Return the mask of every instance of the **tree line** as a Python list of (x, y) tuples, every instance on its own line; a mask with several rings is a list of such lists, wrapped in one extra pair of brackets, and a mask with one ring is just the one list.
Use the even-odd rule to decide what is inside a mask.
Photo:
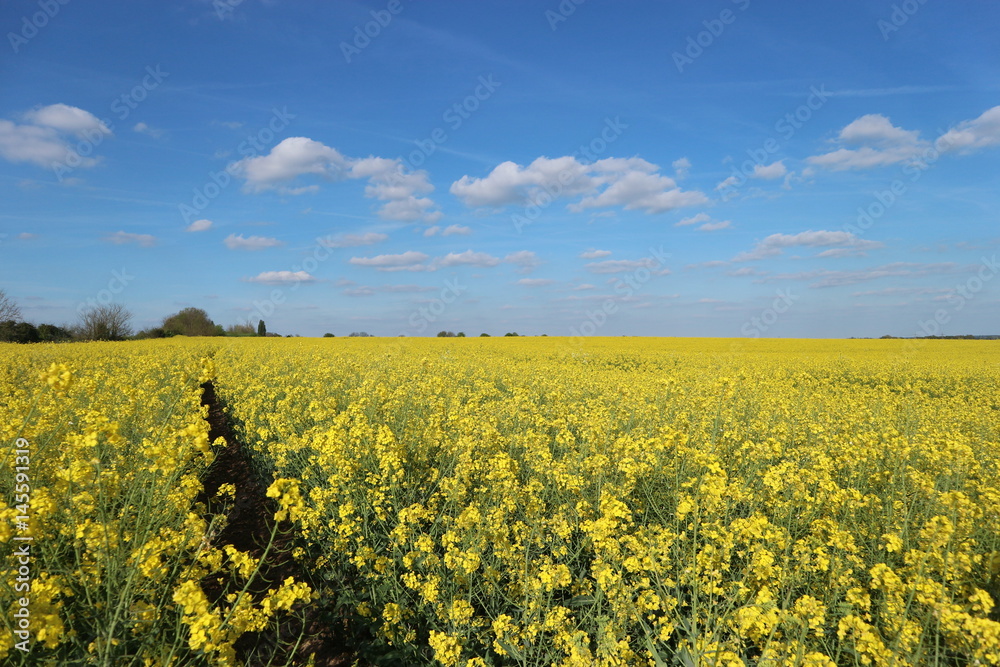
[(20, 307), (4, 291), (0, 289), (0, 342), (30, 343), (39, 342), (89, 341), (118, 341), (130, 339), (165, 338), (179, 335), (192, 336), (278, 336), (267, 331), (265, 322), (260, 320), (255, 328), (251, 323), (237, 323), (225, 328), (215, 323), (204, 309), (190, 307), (163, 318), (161, 325), (134, 332), (131, 322), (134, 315), (122, 304), (109, 304), (94, 306), (80, 312), (78, 321), (72, 325), (36, 324), (24, 321)]

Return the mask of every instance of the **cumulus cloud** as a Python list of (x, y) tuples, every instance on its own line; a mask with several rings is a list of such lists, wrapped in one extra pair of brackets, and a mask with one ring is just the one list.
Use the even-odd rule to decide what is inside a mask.
[(756, 179), (771, 180), (781, 178), (787, 174), (788, 170), (782, 161), (778, 161), (768, 165), (756, 164), (751, 176)]
[(433, 226), (428, 228), (423, 232), (423, 236), (430, 237), (439, 235), (443, 236), (464, 235), (470, 235), (473, 230), (469, 227), (456, 224), (452, 224), (442, 229), (440, 226)]
[(550, 279), (530, 278), (522, 278), (517, 281), (517, 284), (524, 286), (531, 287), (540, 287), (549, 285), (553, 283), (554, 281)]
[(460, 253), (450, 253), (439, 259), (435, 262), (435, 266), (441, 268), (463, 265), (469, 265), (481, 267), (490, 267), (498, 265), (502, 261), (498, 258), (483, 252), (475, 252), (470, 250)]
[(752, 261), (781, 255), (784, 249), (795, 247), (819, 247), (832, 249), (820, 253), (819, 256), (831, 257), (846, 254), (864, 255), (866, 251), (883, 247), (880, 242), (860, 239), (852, 233), (844, 231), (810, 231), (793, 234), (773, 234), (758, 242), (752, 250), (741, 253), (733, 258), (734, 262)]
[(522, 250), (508, 254), (504, 259), (505, 262), (515, 264), (519, 273), (529, 273), (540, 265), (541, 261), (533, 251)]
[(229, 249), (254, 251), (284, 245), (282, 242), (275, 238), (256, 236), (252, 236), (245, 238), (241, 235), (231, 234), (224, 239), (224, 243)]
[(576, 199), (566, 206), (571, 211), (578, 212), (591, 208), (620, 206), (628, 210), (642, 210), (648, 213), (658, 213), (680, 207), (708, 202), (707, 197), (698, 191), (682, 191), (673, 179), (658, 173), (659, 167), (640, 158), (606, 158), (585, 165), (573, 157), (565, 156), (557, 158), (539, 157), (525, 167), (509, 161), (496, 166), (486, 177), (476, 178), (466, 175), (451, 185), (450, 192), (471, 207), (501, 207), (514, 204), (543, 206), (555, 199)]
[(375, 244), (388, 239), (388, 235), (383, 233), (369, 232), (361, 234), (346, 234), (335, 237), (330, 237), (319, 239), (318, 242), (321, 246), (329, 248), (338, 248), (355, 247)]
[(254, 277), (243, 279), (247, 282), (271, 284), (307, 283), (316, 282), (316, 278), (304, 271), (299, 271), (295, 272), (284, 270), (282, 271), (269, 271), (263, 272)]
[(724, 220), (722, 221), (713, 221), (700, 225), (697, 229), (700, 231), (717, 231), (731, 227), (732, 223), (728, 220)]
[(909, 131), (893, 125), (887, 117), (880, 114), (869, 114), (860, 117), (843, 128), (837, 137), (837, 141), (842, 147), (828, 153), (807, 158), (810, 164), (836, 171), (855, 169), (866, 169), (919, 160), (921, 155), (930, 148), (930, 143), (920, 139), (918, 131)]
[(20, 124), (0, 119), (0, 157), (11, 162), (22, 162), (53, 168), (59, 165), (90, 168), (100, 163), (98, 158), (80, 155), (75, 149), (81, 139), (92, 149), (101, 140), (112, 135), (111, 130), (101, 121), (85, 110), (63, 104), (54, 104), (27, 112), (23, 117), (29, 124)]
[(731, 175), (716, 185), (715, 188), (716, 191), (720, 191), (728, 189), (728, 188), (738, 186), (740, 183), (740, 179), (735, 175)]
[(693, 216), (685, 218), (676, 223), (675, 226), (685, 226), (708, 222), (711, 220), (711, 216), (706, 213), (702, 212)]
[(86, 138), (94, 133), (106, 135), (112, 134), (111, 130), (100, 120), (92, 114), (80, 108), (60, 103), (34, 109), (24, 114), (24, 119), (36, 126), (48, 127), (68, 134), (72, 134), (80, 138)]
[(366, 180), (365, 196), (385, 202), (378, 212), (381, 218), (395, 221), (432, 223), (441, 218), (441, 212), (435, 210), (435, 203), (424, 195), (433, 191), (426, 170), (407, 171), (401, 160), (377, 157), (351, 158), (320, 142), (304, 137), (289, 137), (273, 147), (269, 154), (245, 158), (231, 165), (231, 171), (245, 179), (244, 191), (255, 193), (270, 190), (295, 195), (318, 191), (318, 185), (292, 187), (291, 183), (301, 176), (315, 176), (331, 182), (351, 179)]
[(382, 271), (416, 271), (429, 270), (424, 263), (430, 257), (424, 253), (416, 251), (408, 251), (400, 254), (384, 254), (371, 257), (354, 257), (349, 260), (350, 264), (369, 267)]
[(452, 252), (443, 256), (432, 258), (427, 254), (417, 251), (409, 251), (398, 254), (388, 254), (371, 257), (355, 257), (348, 260), (351, 264), (369, 267), (382, 271), (436, 271), (440, 269), (464, 266), (471, 266), (483, 268), (495, 267), (504, 261), (514, 263), (520, 266), (534, 266), (533, 253), (523, 251), (509, 255), (504, 259), (482, 252), (470, 250), (462, 252)]
[(119, 231), (105, 237), (105, 241), (118, 245), (133, 244), (139, 245), (143, 247), (149, 247), (154, 246), (157, 242), (156, 237), (146, 234), (142, 234), (128, 233), (123, 231)]
[(937, 139), (935, 145), (938, 150), (944, 152), (952, 151), (971, 152), (986, 148), (1000, 145), (1000, 106), (996, 106), (982, 113), (978, 118), (961, 122)]
[(632, 271), (644, 267), (650, 269), (654, 269), (658, 266), (658, 262), (651, 258), (645, 258), (638, 260), (606, 260), (599, 262), (593, 262), (585, 265), (585, 269), (593, 273), (600, 274), (618, 273), (625, 271)]
[(677, 226), (682, 226), (699, 225), (696, 230), (703, 231), (715, 231), (731, 227), (732, 223), (728, 220), (722, 221), (713, 220), (709, 214), (702, 212), (692, 216), (681, 220), (674, 225)]
[(585, 259), (598, 259), (610, 256), (613, 252), (606, 250), (598, 250), (592, 249), (584, 252), (579, 255), (580, 258)]
[(192, 222), (186, 229), (186, 231), (191, 232), (199, 232), (206, 231), (212, 227), (213, 223), (211, 220), (205, 219), (200, 219)]
[(689, 159), (685, 157), (683, 157), (676, 160), (672, 163), (672, 167), (674, 168), (676, 177), (680, 179), (686, 177), (692, 165)]
[(143, 122), (139, 122), (133, 126), (133, 131), (141, 134), (145, 134), (153, 138), (160, 138), (164, 135), (164, 131), (158, 128), (154, 128)]

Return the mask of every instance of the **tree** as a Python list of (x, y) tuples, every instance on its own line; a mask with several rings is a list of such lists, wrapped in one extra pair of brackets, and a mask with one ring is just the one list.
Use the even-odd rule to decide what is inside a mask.
[(17, 304), (0, 289), (0, 322), (7, 321), (20, 321), (22, 317), (21, 311)]
[(253, 326), (248, 322), (244, 323), (233, 324), (226, 328), (226, 335), (233, 336), (252, 336), (257, 335)]
[(266, 328), (264, 320), (259, 320), (257, 327), (257, 335), (261, 337), (266, 337)]
[(78, 329), (80, 337), (86, 340), (97, 340), (110, 341), (123, 340), (132, 334), (130, 322), (133, 314), (121, 304), (109, 304), (94, 307), (82, 313)]
[(331, 338), (336, 336), (332, 333), (330, 333), (328, 332), (323, 335), (324, 338)]
[(162, 327), (168, 336), (178, 335), (195, 336), (213, 336), (220, 335), (215, 324), (208, 316), (207, 312), (200, 308), (188, 307), (171, 316), (166, 317), (163, 321)]
[(166, 333), (162, 327), (154, 327), (138, 331), (133, 338), (140, 339), (147, 339), (162, 338), (166, 337)]
[(442, 331), (437, 334), (437, 337), (455, 337), (455, 333), (454, 333), (450, 331)]
[(490, 337), (490, 334), (484, 332), (480, 334), (480, 337)]
[(518, 333), (514, 332), (509, 332), (505, 334), (505, 337), (518, 337), (519, 335)]
[(55, 325), (42, 323), (37, 327), (38, 337), (41, 342), (57, 342), (71, 339), (72, 336), (71, 332), (64, 328)]
[(466, 337), (466, 334), (463, 332), (458, 332), (456, 335), (456, 337)]

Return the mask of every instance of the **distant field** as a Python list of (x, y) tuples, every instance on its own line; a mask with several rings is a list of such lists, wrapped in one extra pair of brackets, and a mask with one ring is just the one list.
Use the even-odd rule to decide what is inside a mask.
[[(1, 658), (11, 664), (157, 665), (303, 663), (310, 652), (323, 664), (568, 665), (1000, 665), (1000, 370), (1000, 342), (985, 341), (538, 338), (179, 339), (103, 344), (0, 346), (0, 434), (5, 458), (0, 478)], [(24, 545), (30, 546), (29, 573), (19, 572)]]

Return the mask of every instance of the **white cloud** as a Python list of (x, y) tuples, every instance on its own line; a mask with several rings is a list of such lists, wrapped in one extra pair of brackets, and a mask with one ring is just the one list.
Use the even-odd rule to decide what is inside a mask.
[(769, 165), (765, 165), (759, 164), (755, 165), (752, 177), (758, 179), (771, 180), (780, 178), (786, 175), (788, 171), (782, 161), (777, 161)]
[(400, 160), (377, 157), (349, 158), (333, 148), (306, 137), (292, 137), (285, 139), (273, 148), (268, 155), (246, 158), (231, 165), (232, 170), (247, 180), (243, 190), (254, 193), (273, 189), (285, 194), (297, 195), (318, 190), (318, 185), (291, 187), (289, 183), (301, 176), (316, 176), (328, 181), (352, 179), (368, 180), (364, 196), (385, 202), (378, 212), (383, 219), (408, 222), (420, 221), (432, 223), (440, 219), (442, 213), (434, 210), (435, 202), (424, 196), (434, 190), (425, 170), (407, 171)]
[(469, 265), (481, 267), (490, 267), (498, 265), (502, 261), (498, 258), (483, 252), (475, 252), (470, 250), (460, 253), (450, 253), (434, 262), (436, 267), (448, 267), (462, 265)]
[(659, 264), (651, 258), (645, 258), (640, 260), (607, 260), (599, 262), (588, 263), (584, 266), (589, 272), (600, 274), (615, 273), (632, 270), (644, 267), (651, 269), (655, 268)]
[(36, 126), (50, 127), (61, 132), (75, 135), (80, 138), (85, 138), (89, 136), (106, 135), (112, 134), (111, 130), (100, 120), (92, 114), (80, 108), (60, 103), (34, 109), (24, 114), (24, 119)]
[(85, 110), (63, 104), (56, 104), (26, 112), (23, 117), (31, 124), (21, 125), (5, 120), (0, 120), (0, 156), (11, 162), (25, 162), (44, 167), (54, 167), (59, 164), (69, 167), (92, 167), (100, 163), (98, 158), (78, 154), (74, 149), (81, 138), (91, 150), (106, 137), (113, 136), (111, 131), (97, 118)]
[(707, 222), (701, 225), (697, 229), (700, 231), (716, 231), (728, 228), (732, 225), (731, 221), (727, 220), (723, 221), (719, 221)]
[(702, 212), (692, 216), (681, 220), (674, 225), (677, 226), (684, 226), (708, 222), (711, 220), (711, 216), (706, 213)]
[(164, 131), (158, 128), (154, 128), (143, 122), (140, 122), (133, 126), (133, 131), (150, 136), (154, 138), (159, 138), (164, 135)]
[(119, 231), (106, 237), (105, 240), (116, 245), (135, 244), (145, 247), (150, 247), (156, 244), (157, 240), (154, 236), (146, 234), (127, 233), (123, 231)]
[(472, 231), (470, 227), (454, 224), (443, 229), (439, 226), (436, 225), (428, 228), (423, 232), (423, 236), (428, 237), (439, 235), (443, 236), (462, 235), (469, 235)]
[(245, 191), (256, 192), (279, 188), (280, 184), (286, 183), (301, 175), (308, 174), (320, 175), (332, 180), (343, 178), (349, 166), (348, 160), (336, 150), (321, 143), (305, 137), (291, 137), (285, 139), (278, 144), (266, 155), (245, 158), (234, 164), (233, 169), (242, 175), (246, 180)]
[(17, 235), (16, 238), (20, 240), (31, 240), (39, 237), (38, 235), (33, 233), (23, 232)]
[(191, 232), (200, 232), (205, 231), (211, 228), (213, 224), (212, 220), (204, 219), (200, 219), (192, 222), (186, 229), (186, 231)]
[(937, 139), (935, 146), (941, 152), (951, 151), (972, 152), (981, 149), (1000, 145), (1000, 106), (996, 106), (982, 113), (978, 118), (961, 122)]
[(572, 211), (580, 211), (587, 208), (621, 206), (627, 210), (641, 210), (651, 214), (660, 213), (679, 208), (707, 203), (708, 199), (703, 193), (696, 191), (682, 191), (671, 178), (658, 174), (632, 170), (622, 175), (598, 195), (586, 197), (579, 202), (568, 207)]
[(576, 291), (580, 291), (596, 289), (596, 286), (588, 283), (584, 283), (572, 288)]
[(540, 265), (541, 261), (533, 251), (522, 250), (508, 254), (504, 259), (505, 262), (517, 265), (519, 273), (529, 273)]
[(677, 178), (682, 178), (686, 177), (692, 165), (689, 159), (685, 157), (683, 157), (676, 160), (672, 163)]
[[(879, 242), (860, 239), (852, 233), (844, 231), (827, 231), (823, 230), (815, 231), (811, 230), (794, 234), (773, 234), (758, 242), (752, 250), (741, 253), (732, 259), (736, 262), (757, 260), (780, 255), (784, 249), (794, 247), (820, 247), (833, 248), (838, 251), (852, 251), (848, 254), (864, 255), (866, 251), (883, 247)], [(828, 250), (817, 255), (826, 257), (841, 256), (836, 252), (832, 252)]]
[(229, 249), (248, 250), (254, 251), (283, 245), (283, 243), (277, 239), (268, 237), (256, 236), (252, 236), (245, 238), (241, 235), (230, 234), (223, 242)]
[(837, 140), (842, 146), (859, 146), (855, 148), (840, 148), (832, 152), (807, 158), (808, 163), (836, 171), (852, 169), (866, 169), (906, 162), (914, 161), (930, 147), (929, 143), (920, 139), (918, 131), (910, 131), (894, 126), (888, 118), (879, 114), (869, 114), (860, 117), (842, 129)]
[(342, 248), (369, 245), (381, 242), (389, 238), (387, 234), (371, 232), (360, 234), (347, 234), (339, 236), (335, 238), (330, 237), (318, 239), (319, 245), (329, 248)]
[(381, 271), (400, 271), (404, 270), (415, 271), (429, 270), (424, 263), (430, 257), (422, 252), (414, 251), (408, 251), (400, 254), (384, 254), (373, 257), (354, 257), (350, 259), (349, 263), (360, 266), (371, 267)]
[(517, 281), (517, 284), (524, 286), (531, 287), (540, 287), (549, 285), (553, 283), (554, 281), (550, 279), (530, 278), (522, 278)]
[(316, 278), (304, 271), (299, 271), (295, 272), (284, 270), (282, 271), (271, 271), (263, 272), (254, 277), (243, 279), (248, 282), (271, 284), (306, 283), (316, 282)]
[(768, 273), (755, 267), (744, 266), (728, 272), (727, 275), (739, 277), (740, 276), (756, 276), (765, 275)]
[(580, 254), (579, 257), (583, 259), (598, 259), (610, 256), (613, 252), (606, 250), (599, 250), (591, 249)]
[(657, 213), (679, 207), (707, 202), (707, 198), (698, 191), (682, 191), (673, 179), (659, 174), (657, 166), (639, 158), (607, 158), (585, 165), (573, 157), (565, 156), (557, 158), (539, 157), (526, 167), (508, 161), (497, 166), (484, 178), (474, 178), (466, 175), (451, 185), (450, 192), (471, 207), (500, 207), (513, 204), (544, 206), (553, 199), (583, 197), (567, 205), (570, 211), (579, 212), (589, 208), (621, 206), (629, 210), (643, 210), (649, 213)]
[(736, 175), (731, 175), (719, 183), (715, 186), (715, 190), (718, 191), (724, 190), (731, 187), (739, 185), (740, 180)]

